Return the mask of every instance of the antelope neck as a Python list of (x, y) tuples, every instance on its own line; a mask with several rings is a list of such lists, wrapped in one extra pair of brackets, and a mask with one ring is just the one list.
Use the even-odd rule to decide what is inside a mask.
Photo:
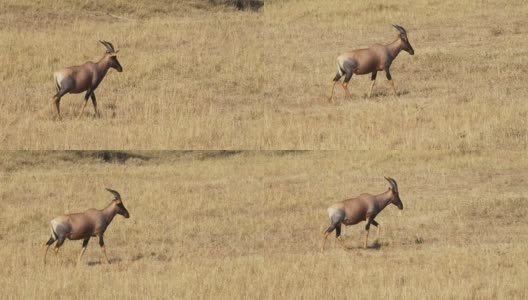
[(397, 38), (396, 40), (386, 46), (388, 50), (388, 53), (392, 60), (397, 56), (402, 49), (402, 43), (400, 38)]
[(110, 67), (107, 61), (105, 61), (105, 59), (106, 55), (105, 54), (96, 64), (96, 69), (98, 74), (104, 76), (107, 72)]
[(376, 196), (375, 198), (380, 208), (381, 209), (385, 208), (387, 205), (391, 203), (392, 197), (391, 190), (389, 190), (385, 192)]
[(112, 202), (105, 208), (102, 211), (103, 216), (107, 223), (108, 224), (112, 221), (115, 216), (117, 212), (114, 205), (113, 206), (113, 202)]

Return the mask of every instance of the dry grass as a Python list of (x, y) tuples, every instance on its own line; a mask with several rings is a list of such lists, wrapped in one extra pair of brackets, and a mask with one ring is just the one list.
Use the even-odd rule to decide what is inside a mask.
[[(3, 149), (397, 149), (437, 150), (510, 149), (524, 150), (528, 144), (528, 105), (525, 85), (528, 62), (528, 23), (525, 18), (528, 5), (525, 1), (386, 1), (382, 4), (352, 1), (268, 1), (261, 12), (241, 12), (222, 6), (213, 6), (207, 1), (55, 1), (5, 0), (0, 6), (0, 88), (3, 92), (0, 101), (0, 144)], [(364, 101), (369, 79), (367, 75), (354, 77), (350, 86), (354, 97), (353, 102), (345, 101), (339, 89), (337, 103), (330, 104), (326, 100), (335, 70), (335, 57), (343, 50), (392, 41), (396, 35), (390, 23), (399, 23), (407, 28), (417, 55), (412, 57), (403, 52), (391, 68), (401, 97), (392, 96), (382, 73), (372, 99)], [(124, 68), (124, 73), (111, 72), (96, 92), (104, 117), (95, 121), (89, 112), (81, 121), (73, 120), (82, 102), (82, 95), (67, 95), (62, 102), (65, 120), (61, 122), (52, 121), (48, 101), (55, 91), (51, 74), (55, 69), (99, 58), (103, 50), (97, 39), (108, 39), (121, 49), (119, 58)]]
[[(524, 152), (513, 152), (456, 154), (445, 152), (318, 152), (148, 152), (129, 154), (105, 154), (94, 152), (8, 152), (0, 153), (0, 248), (1, 264), (0, 289), (7, 298), (71, 298), (87, 295), (96, 298), (218, 298), (222, 299), (277, 298), (341, 299), (346, 298), (485, 298), (520, 299), (528, 297), (528, 266), (526, 255), (528, 248), (527, 195), (528, 161)], [(405, 209), (401, 211), (389, 206), (377, 219), (384, 227), (379, 247), (359, 250), (362, 225), (344, 229), (345, 240), (355, 249), (343, 250), (331, 238), (326, 253), (319, 253), (321, 232), (327, 224), (326, 207), (334, 201), (363, 192), (383, 192), (387, 186), (383, 175), (391, 175), (398, 180)], [(98, 244), (92, 240), (81, 267), (73, 266), (82, 242), (67, 241), (57, 258), (51, 256), (47, 266), (42, 265), (43, 244), (49, 236), (48, 221), (63, 212), (103, 206), (112, 198), (103, 188), (109, 186), (120, 191), (131, 214), (131, 219), (116, 218), (106, 234), (106, 243), (112, 265), (100, 265)]]
[[(349, 149), (370, 151), (246, 152), (146, 151), (128, 152), (0, 152), (0, 270), (0, 289), (6, 298), (71, 298), (86, 295), (96, 298), (217, 298), (224, 299), (271, 298), (421, 298), (528, 298), (528, 235), (526, 179), (528, 175), (528, 111), (526, 77), (528, 62), (528, 5), (523, 1), (385, 1), (381, 4), (352, 1), (268, 1), (260, 12), (241, 11), (214, 3), (229, 2), (221, 0), (150, 1), (100, 0), (91, 1), (5, 0), (0, 3), (0, 149), (236, 149)], [(372, 99), (365, 100), (369, 76), (355, 76), (350, 85), (354, 99), (346, 102), (338, 89), (336, 103), (327, 103), (337, 55), (344, 50), (393, 40), (392, 22), (405, 26), (417, 55), (400, 54), (391, 70), (401, 97), (392, 96), (382, 73)], [(103, 187), (119, 189), (132, 218), (116, 218), (105, 237), (112, 265), (100, 265), (98, 243), (92, 240), (81, 267), (73, 265), (82, 243), (67, 241), (58, 258), (51, 255), (48, 266), (42, 264), (43, 245), (49, 234), (48, 221), (59, 214), (107, 205), (111, 197)], [(344, 236), (352, 250), (343, 250), (331, 238), (326, 252), (320, 253), (321, 232), (328, 223), (326, 209), (332, 202), (364, 192), (382, 192), (386, 187), (385, 174), (398, 179), (405, 211), (389, 207), (377, 218), (383, 227), (382, 239), (366, 250), (359, 248), (362, 225), (344, 229)], [(111, 40), (119, 49), (123, 73), (111, 71), (96, 92), (103, 117), (94, 120), (88, 112), (80, 121), (73, 119), (81, 104), (82, 95), (67, 95), (62, 100), (63, 122), (53, 121), (49, 101), (54, 92), (53, 70), (99, 58), (103, 54), (98, 39)]]

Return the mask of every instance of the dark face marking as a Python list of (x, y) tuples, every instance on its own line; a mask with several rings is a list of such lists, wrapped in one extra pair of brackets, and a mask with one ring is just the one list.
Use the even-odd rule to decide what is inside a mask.
[(403, 209), (403, 204), (399, 196), (399, 194), (396, 190), (396, 192), (394, 192), (394, 199), (392, 203), (395, 205), (401, 210)]
[(116, 56), (112, 56), (110, 59), (111, 64), (110, 66), (115, 69), (119, 72), (122, 72), (123, 70), (123, 69), (118, 60)]
[(400, 35), (400, 37), (403, 43), (403, 45), (402, 49), (407, 52), (411, 55), (414, 55), (414, 50), (411, 45), (406, 35)]
[(122, 202), (121, 202), (117, 204), (117, 214), (119, 214), (125, 217), (126, 218), (130, 218), (128, 210), (125, 208)]

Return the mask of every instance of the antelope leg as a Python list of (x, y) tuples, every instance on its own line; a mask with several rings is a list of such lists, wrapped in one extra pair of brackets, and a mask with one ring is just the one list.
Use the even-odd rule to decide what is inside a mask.
[(77, 264), (78, 266), (84, 253), (87, 247), (88, 243), (90, 239), (90, 237), (86, 238), (83, 241), (82, 249), (78, 257)]
[(106, 263), (109, 264), (110, 264), (109, 260), (107, 256), (106, 250), (104, 242), (104, 238), (102, 234), (99, 237), (99, 242), (101, 249), (102, 253), (103, 253), (105, 260)]
[(325, 245), (328, 235), (331, 233), (329, 232), (325, 232), (324, 235), (322, 244), (321, 251), (322, 253), (324, 250)]
[(371, 84), (370, 89), (368, 94), (368, 98), (370, 98), (375, 84), (377, 73), (377, 71), (376, 71), (372, 73), (371, 78)]
[(101, 248), (103, 254), (105, 259), (105, 262), (108, 264), (110, 264), (109, 259), (108, 259), (105, 246), (103, 245)]
[(343, 83), (342, 86), (345, 91), (346, 94), (349, 100), (353, 100), (352, 99), (351, 95), (347, 87), (348, 83)]
[(340, 79), (342, 76), (342, 75), (340, 71), (338, 71), (335, 76), (333, 80), (334, 83), (333, 84), (330, 97), (329, 100), (329, 102), (332, 102), (333, 98), (333, 96), (335, 85)]
[(60, 109), (60, 97), (54, 96), (52, 99), (52, 101), (55, 106), (55, 108), (57, 115), (58, 120), (61, 120)]
[(99, 117), (100, 117), (100, 114), (98, 109), (97, 108), (97, 101), (94, 93), (92, 91), (91, 97), (94, 110), (94, 116)]
[(337, 82), (338, 81), (334, 81), (333, 86), (332, 84), (331, 94), (328, 100), (330, 102), (332, 102), (333, 98), (334, 89)]
[(78, 257), (77, 264), (79, 264), (84, 253), (86, 249), (86, 247), (83, 247)]
[(45, 266), (46, 263), (46, 259), (47, 253), (49, 249), (50, 246), (56, 241), (53, 237), (54, 236), (50, 237), (50, 238), (46, 244), (46, 247), (43, 261)]
[(376, 81), (374, 80), (372, 80), (371, 83), (370, 89), (368, 94), (368, 98), (370, 98), (374, 87)]
[(44, 255), (43, 262), (45, 266), (46, 264), (46, 256), (49, 249), (50, 245), (46, 245), (45, 253)]
[(374, 223), (376, 223), (375, 222), (372, 217), (367, 217), (367, 223), (365, 227), (366, 234), (364, 244), (364, 248), (366, 249), (368, 245), (368, 240), (370, 225)]
[(379, 240), (380, 232), (380, 227), (379, 222), (378, 224), (375, 220), (371, 220), (371, 224), (377, 227), (376, 240)]
[(391, 84), (394, 94), (399, 97), (399, 96), (395, 88), (394, 82), (392, 79), (388, 81), (391, 83)]
[(80, 111), (79, 113), (78, 118), (79, 120), (82, 115), (84, 111), (87, 104), (88, 100), (84, 100), (84, 103), (83, 103)]

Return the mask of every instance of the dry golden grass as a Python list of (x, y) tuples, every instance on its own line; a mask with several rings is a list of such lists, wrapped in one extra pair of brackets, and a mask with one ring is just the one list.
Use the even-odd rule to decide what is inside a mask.
[[(261, 12), (241, 12), (221, 6), (211, 6), (208, 1), (124, 1), (120, 0), (76, 1), (56, 1), (4, 0), (0, 6), (0, 88), (3, 92), (0, 101), (0, 146), (5, 149), (396, 149), (438, 150), (509, 149), (525, 150), (528, 143), (528, 94), (525, 85), (528, 62), (527, 1), (476, 1), (390, 0), (380, 4), (352, 1), (268, 1)], [(350, 85), (354, 100), (345, 102), (341, 89), (337, 90), (337, 103), (330, 104), (326, 100), (335, 70), (335, 57), (346, 49), (393, 41), (396, 33), (390, 23), (397, 23), (406, 27), (416, 52), (415, 57), (402, 53), (393, 64), (392, 72), (401, 97), (397, 98), (390, 93), (382, 73), (372, 99), (365, 100), (369, 76), (354, 76)], [(52, 121), (49, 100), (55, 91), (51, 73), (58, 68), (97, 59), (102, 55), (103, 47), (96, 42), (100, 39), (110, 40), (121, 50), (119, 58), (124, 68), (123, 74), (111, 71), (96, 92), (104, 116), (98, 120), (91, 119), (91, 111), (80, 121), (73, 119), (82, 102), (82, 95), (67, 95), (63, 99), (64, 122)]]
[[(527, 193), (528, 157), (522, 152), (474, 152), (461, 155), (445, 152), (317, 152), (146, 152), (108, 156), (95, 152), (0, 152), (0, 251), (2, 275), (0, 281), (3, 298), (69, 298), (89, 296), (95, 298), (186, 298), (255, 299), (306, 298), (311, 299), (380, 298), (433, 299), (444, 298), (527, 299), (528, 263), (526, 256), (528, 249)], [(366, 250), (358, 248), (361, 244), (358, 239), (363, 226), (346, 227), (344, 237), (353, 250), (344, 250), (331, 238), (326, 252), (319, 253), (321, 232), (328, 223), (326, 209), (332, 202), (364, 192), (383, 192), (387, 187), (383, 175), (390, 175), (398, 180), (405, 209), (401, 212), (391, 205), (376, 218), (384, 228), (379, 246)], [(42, 263), (43, 246), (49, 235), (48, 221), (56, 215), (106, 205), (112, 197), (103, 187), (112, 187), (120, 191), (131, 216), (130, 220), (116, 217), (106, 234), (106, 244), (112, 265), (100, 265), (98, 243), (91, 241), (81, 267), (73, 266), (82, 243), (67, 240), (58, 257), (50, 256), (46, 267)]]

